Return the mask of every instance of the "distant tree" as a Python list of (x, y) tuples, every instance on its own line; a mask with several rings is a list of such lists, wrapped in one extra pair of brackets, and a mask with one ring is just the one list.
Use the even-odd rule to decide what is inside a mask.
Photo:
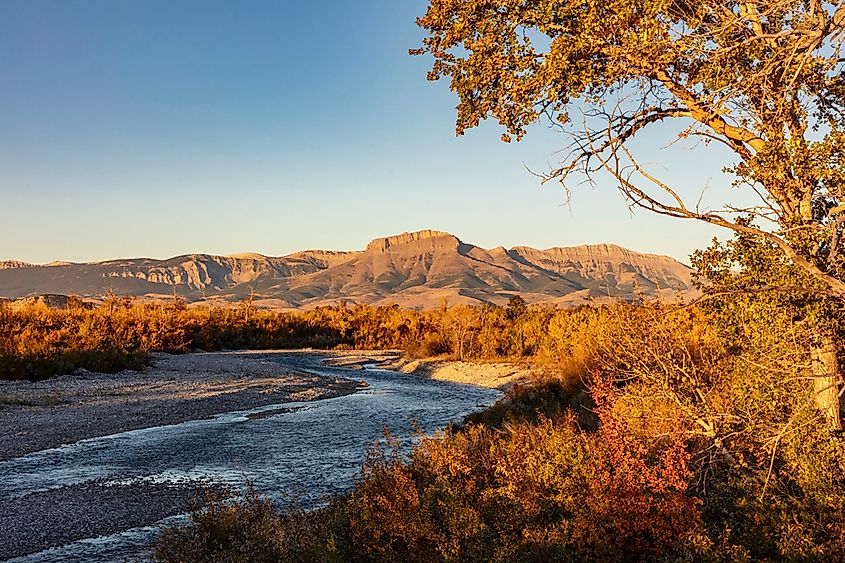
[(244, 322), (249, 323), (251, 319), (255, 316), (256, 308), (254, 304), (255, 296), (254, 288), (251, 287), (249, 294), (240, 301), (240, 307), (243, 312), (244, 318)]
[(506, 318), (509, 320), (513, 320), (517, 319), (527, 312), (528, 309), (526, 301), (519, 295), (513, 295), (510, 299), (506, 308)]
[[(631, 204), (667, 216), (701, 221), (723, 227), (755, 242), (737, 247), (767, 251), (759, 256), (779, 274), (735, 284), (729, 276), (715, 292), (788, 294), (797, 311), (805, 317), (817, 404), (838, 429), (841, 396), (834, 321), (845, 293), (845, 79), (841, 49), (845, 28), (845, 4), (813, 0), (606, 0), (432, 0), (418, 23), (427, 33), (422, 48), (412, 52), (435, 58), (429, 79), (447, 78), (458, 97), (457, 128), (458, 135), (492, 117), (505, 128), (502, 140), (522, 139), (528, 126), (545, 117), (570, 134), (571, 145), (559, 167), (547, 172), (543, 180), (565, 183), (576, 172), (592, 181), (599, 172), (611, 177)], [(636, 159), (635, 142), (643, 131), (672, 121), (681, 124), (680, 136), (723, 145), (733, 153), (733, 162), (725, 162), (735, 186), (756, 199), (755, 203), (725, 202), (721, 209), (701, 209), (697, 197), (663, 181)], [(575, 104), (584, 111), (582, 119), (570, 119)], [(755, 257), (738, 257), (746, 265)]]

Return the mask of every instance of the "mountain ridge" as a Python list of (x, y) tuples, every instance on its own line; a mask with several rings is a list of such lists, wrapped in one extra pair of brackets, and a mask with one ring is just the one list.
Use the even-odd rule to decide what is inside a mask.
[(116, 259), (98, 262), (34, 265), (12, 260), (0, 261), (0, 297), (15, 299), (45, 294), (67, 294), (95, 300), (109, 293), (154, 299), (177, 295), (189, 302), (236, 302), (251, 295), (260, 306), (289, 308), (311, 307), (339, 303), (397, 304), (416, 308), (434, 307), (444, 299), (450, 303), (503, 303), (517, 293), (530, 302), (548, 302), (566, 306), (616, 299), (630, 300), (641, 296), (669, 298), (692, 292), (691, 268), (670, 257), (636, 252), (616, 245), (605, 244), (537, 249), (526, 246), (483, 248), (465, 242), (445, 231), (423, 230), (374, 239), (361, 251), (305, 250), (278, 257), (252, 253), (230, 255), (188, 254), (161, 260), (146, 258)]

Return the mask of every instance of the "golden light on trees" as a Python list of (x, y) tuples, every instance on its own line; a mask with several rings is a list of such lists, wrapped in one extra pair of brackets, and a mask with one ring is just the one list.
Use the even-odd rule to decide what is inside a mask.
[[(736, 1), (612, 0), (597, 3), (590, 0), (431, 0), (427, 13), (417, 22), (428, 33), (421, 48), (412, 52), (433, 57), (430, 80), (447, 79), (458, 98), (456, 131), (460, 134), (490, 117), (505, 127), (504, 140), (521, 139), (528, 126), (546, 117), (569, 133), (570, 147), (559, 166), (545, 174), (544, 180), (566, 183), (575, 175), (592, 180), (597, 174), (608, 174), (632, 204), (666, 216), (696, 220), (726, 228), (778, 253), (763, 253), (779, 274), (713, 289), (719, 292), (780, 292), (793, 296), (791, 303), (812, 320), (814, 342), (809, 342), (818, 405), (836, 429), (842, 428), (839, 418), (842, 382), (837, 365), (833, 318), (838, 316), (845, 293), (845, 264), (842, 253), (845, 218), (845, 89), (841, 49), (845, 28), (845, 4), (819, 1), (775, 0)], [(728, 147), (735, 159), (724, 163), (736, 184), (756, 199), (752, 204), (727, 201), (718, 209), (700, 209), (697, 198), (662, 180), (638, 160), (634, 153), (639, 134), (672, 121), (682, 123), (681, 137), (696, 137)], [(584, 112), (575, 120), (574, 107)], [(795, 266), (787, 273), (781, 265)]]

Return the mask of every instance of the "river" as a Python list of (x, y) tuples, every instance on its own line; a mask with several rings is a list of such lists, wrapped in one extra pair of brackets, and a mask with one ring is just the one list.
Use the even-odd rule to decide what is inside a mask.
[[(496, 390), (432, 380), (379, 369), (358, 371), (322, 366), (320, 354), (298, 354), (270, 355), (268, 359), (324, 375), (365, 381), (369, 386), (353, 394), (319, 401), (264, 406), (250, 410), (222, 414), (213, 418), (138, 430), (87, 440), (0, 463), (0, 496), (13, 497), (99, 480), (114, 483), (202, 483), (215, 482), (241, 489), (249, 479), (264, 496), (283, 504), (295, 496), (303, 506), (312, 506), (326, 496), (350, 490), (368, 447), (381, 436), (384, 425), (407, 446), (415, 439), (414, 424), (428, 435), (495, 401), (501, 394)], [(149, 546), (156, 533), (157, 526), (128, 529), (105, 537), (89, 538), (13, 560), (34, 562), (99, 561), (143, 561), (149, 559)], [(158, 524), (183, 521), (185, 515), (175, 515)]]

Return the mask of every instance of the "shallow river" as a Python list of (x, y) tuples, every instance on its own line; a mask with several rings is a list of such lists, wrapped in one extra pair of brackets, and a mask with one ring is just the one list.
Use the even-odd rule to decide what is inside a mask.
[[(250, 479), (261, 493), (283, 503), (295, 495), (303, 505), (313, 504), (328, 495), (348, 490), (361, 466), (367, 447), (379, 438), (384, 424), (407, 445), (414, 439), (413, 420), (428, 434), (499, 398), (496, 390), (435, 381), (384, 370), (355, 371), (322, 366), (318, 355), (296, 354), (279, 357), (287, 365), (295, 364), (308, 371), (366, 381), (370, 386), (351, 395), (318, 401), (268, 406), (247, 411), (228, 413), (209, 419), (134, 431), (84, 441), (0, 463), (0, 496), (14, 496), (101, 479), (117, 482), (151, 481), (155, 482), (210, 481), (241, 487)], [(98, 561), (145, 560), (156, 528), (135, 528), (106, 537), (86, 539), (13, 561)], [(269, 417), (248, 417), (265, 411)], [(171, 523), (185, 517), (179, 516), (166, 520)]]

